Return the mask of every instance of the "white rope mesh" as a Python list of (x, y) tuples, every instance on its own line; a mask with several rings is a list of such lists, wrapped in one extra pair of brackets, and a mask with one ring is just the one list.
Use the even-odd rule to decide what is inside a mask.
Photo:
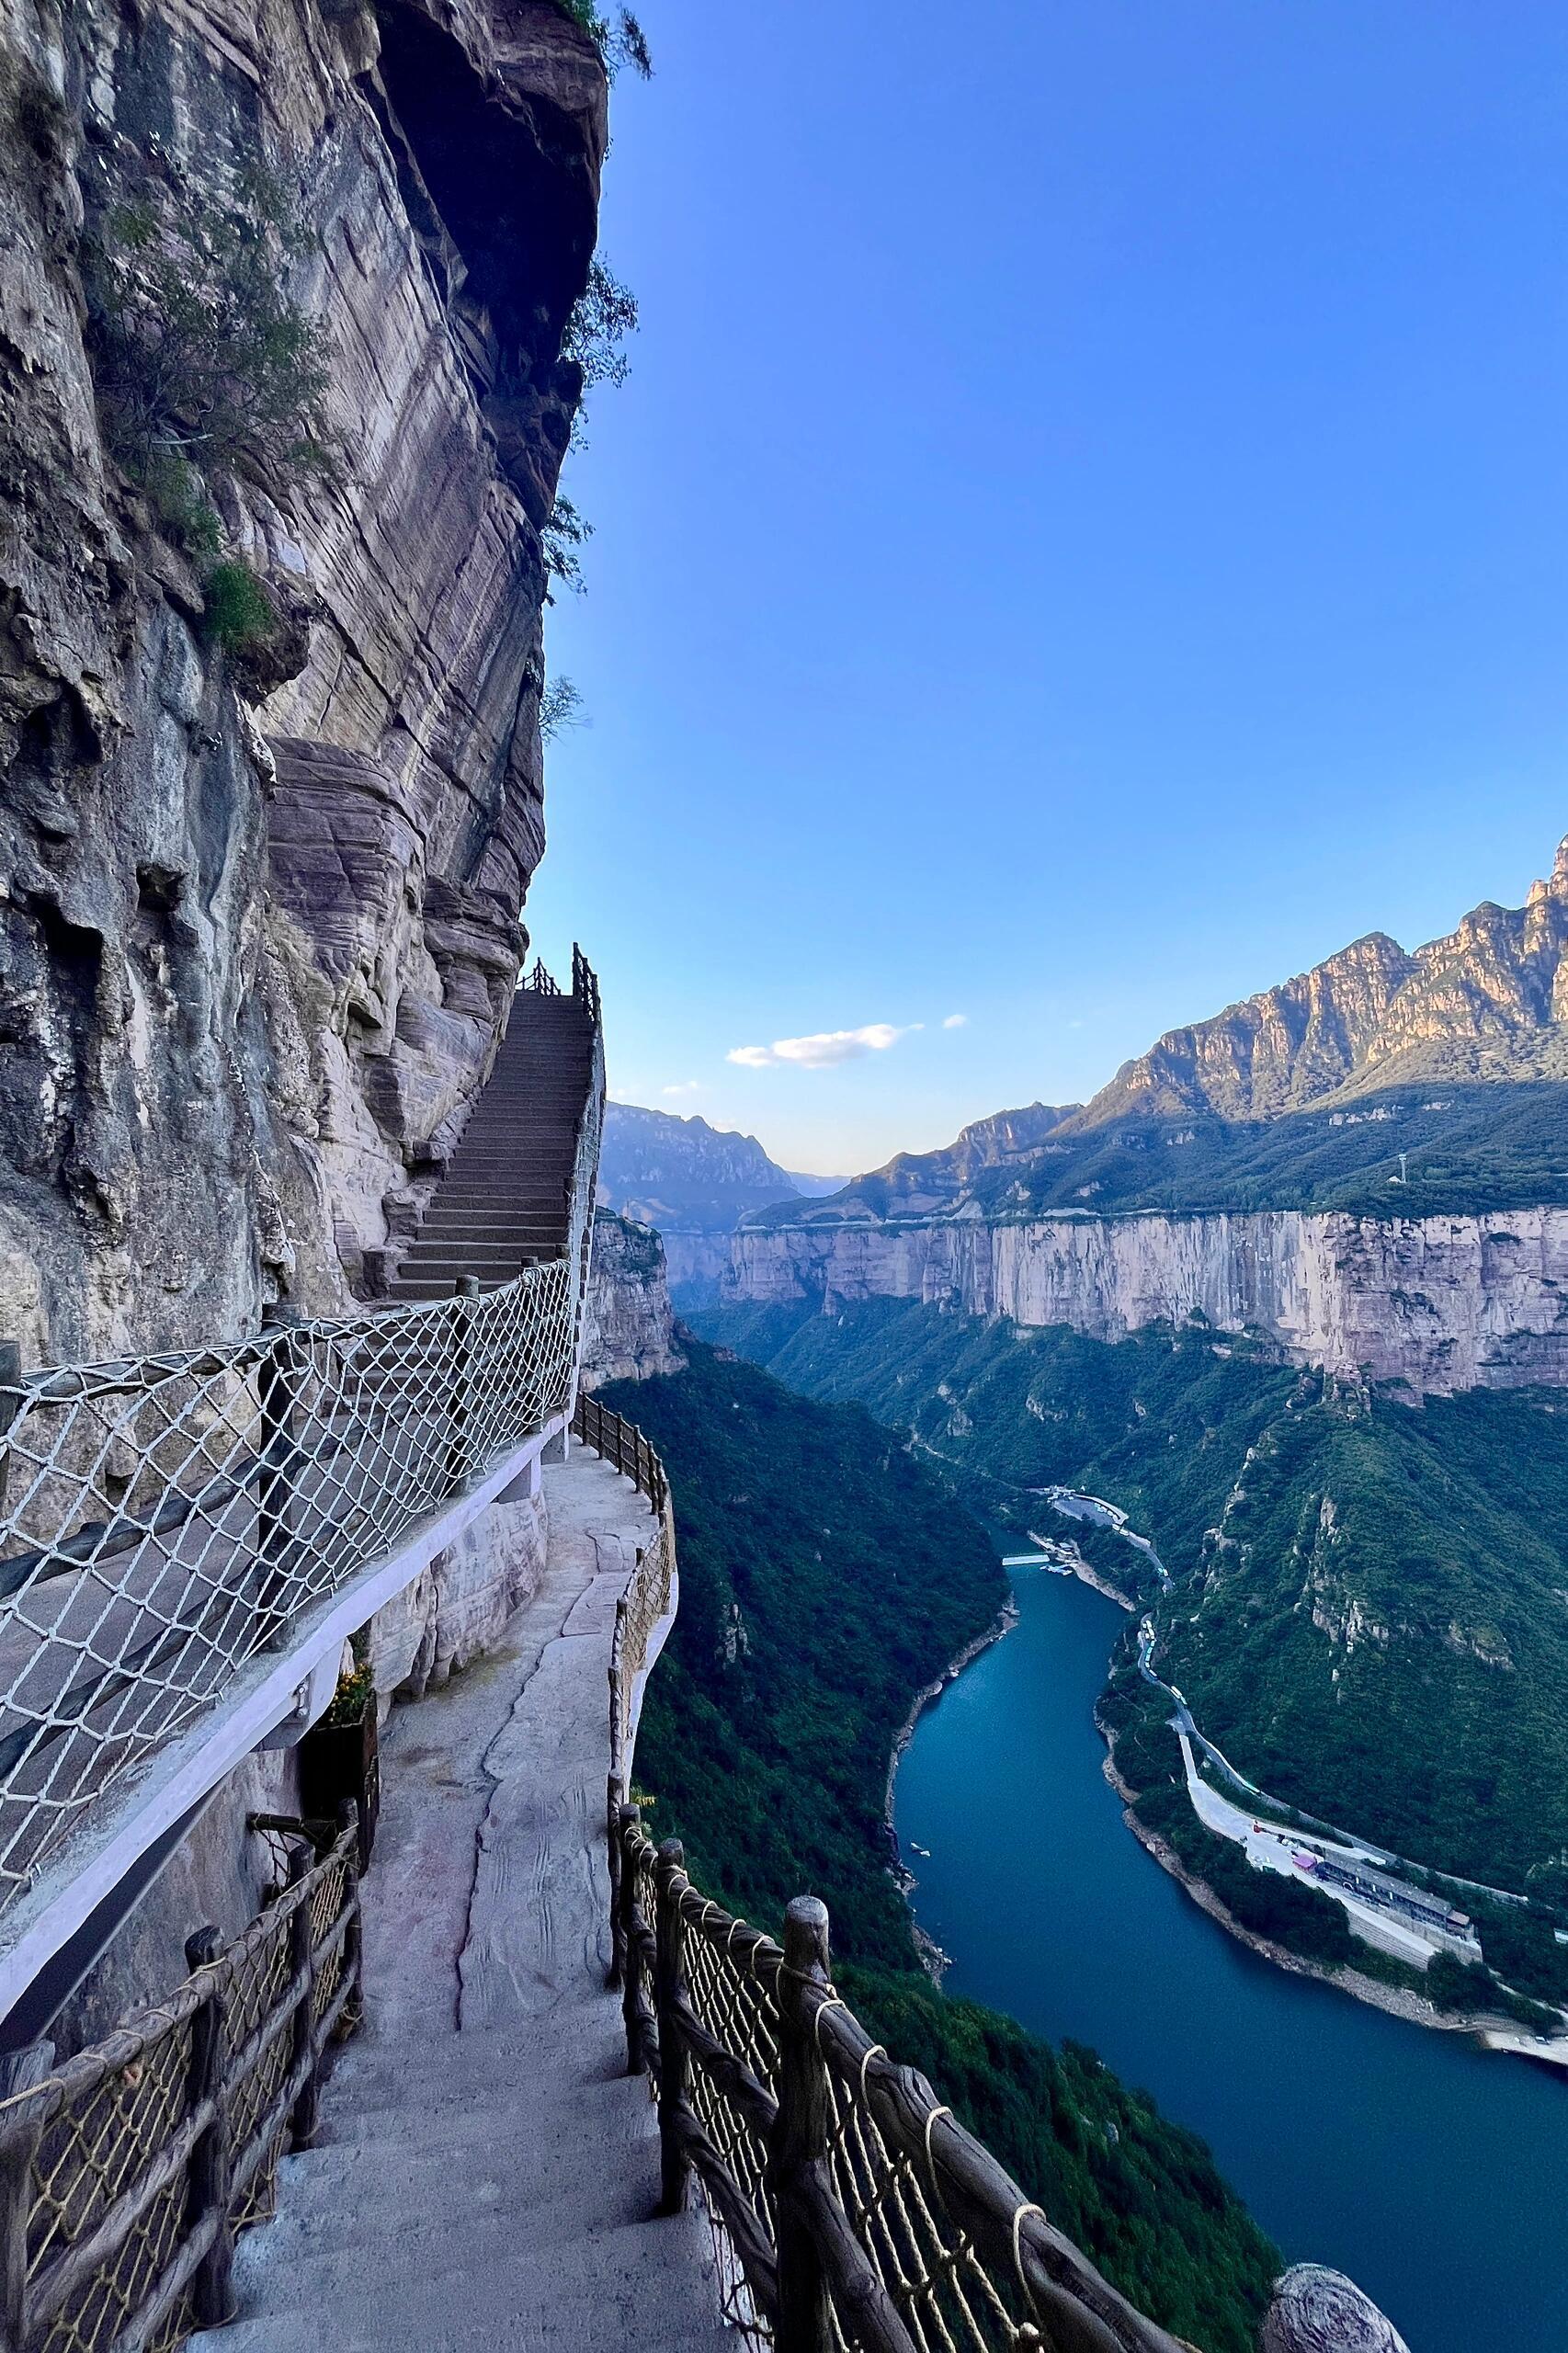
[(591, 1075), (576, 1139), (566, 1254), (481, 1297), (369, 1310), (340, 1320), (306, 1323), (215, 1348), (29, 1373), (0, 1392), (0, 1912), (23, 1890), (90, 1805), (214, 1701), (240, 1666), (286, 1638), (308, 1608), (347, 1587), (570, 1402), (583, 1313), (602, 1104), (603, 1053), (596, 1027)]

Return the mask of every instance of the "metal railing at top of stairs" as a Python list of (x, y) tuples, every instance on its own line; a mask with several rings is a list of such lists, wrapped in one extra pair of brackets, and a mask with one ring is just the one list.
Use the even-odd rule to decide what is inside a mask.
[[(576, 1121), (566, 1251), (482, 1297), (470, 1278), (450, 1301), (366, 1307), (347, 1317), (306, 1320), (275, 1309), (257, 1336), (209, 1347), (21, 1372), (13, 1358), (0, 1381), (0, 1919), (68, 1838), (147, 1759), (214, 1704), (238, 1670), (264, 1651), (282, 1647), (306, 1612), (353, 1585), (573, 1402), (587, 1277), (603, 1097), (603, 1044), (597, 1027), (584, 1107)], [(574, 983), (591, 1013), (597, 987), (579, 955)]]
[[(809, 1895), (788, 1906), (783, 1946), (704, 1896), (688, 1879), (679, 1841), (652, 1842), (635, 1804), (625, 1804), (615, 1827), (619, 1868), (611, 1874), (630, 2070), (648, 2075), (659, 2111), (663, 2211), (680, 2211), (694, 2176), (713, 2226), (729, 2316), (744, 2344), (786, 2353), (1175, 2353), (1185, 2344), (1138, 2312), (1024, 2193), (919, 2075), (873, 2042), (831, 1984), (827, 1909)], [(1326, 2353), (1332, 2347), (1406, 2353), (1398, 2333), (1349, 2280), (1301, 2265), (1282, 2276), (1262, 2329), (1263, 2353)]]
[[(594, 1027), (598, 1029), (602, 1018), (598, 979), (580, 948), (574, 945), (573, 951), (571, 995), (582, 1004)], [(541, 960), (536, 960), (533, 969), (518, 984), (518, 991), (558, 997), (563, 993)]]

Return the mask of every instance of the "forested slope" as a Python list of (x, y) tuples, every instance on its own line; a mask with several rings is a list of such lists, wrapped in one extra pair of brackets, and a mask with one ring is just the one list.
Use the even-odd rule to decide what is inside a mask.
[(1122, 1506), (1153, 1540), (1176, 1585), (1163, 1596), (1136, 1552), (1111, 1536), (1079, 1536), (1100, 1566), (1154, 1607), (1165, 1671), (1185, 1690), (1205, 1730), (1259, 1786), (1437, 1868), (1541, 1894), (1568, 1894), (1568, 1403), (1560, 1391), (1468, 1392), (1418, 1408), (1270, 1362), (1246, 1342), (1200, 1330), (1151, 1331), (1117, 1345), (949, 1314), (912, 1302), (875, 1302), (826, 1315), (792, 1309), (723, 1311), (705, 1321), (808, 1394), (860, 1399), (881, 1424), (910, 1429), (919, 1447), (954, 1467), (969, 1494), (1017, 1525), (1066, 1532), (1040, 1492), (1055, 1482), (1082, 1485)]
[(890, 1746), (916, 1691), (991, 1620), (1006, 1590), (992, 1543), (931, 1473), (859, 1409), (827, 1407), (793, 1393), (755, 1368), (699, 1347), (687, 1372), (603, 1392), (648, 1431), (671, 1471), (680, 1534), (682, 1607), (669, 1645), (651, 1682), (637, 1752), (638, 1784), (656, 1800), (649, 1821), (659, 1835), (682, 1835), (695, 1876), (751, 1917), (776, 1924), (790, 1896), (808, 1889), (824, 1896), (833, 1916), (836, 1977), (872, 2033), (926, 2073), (1051, 2215), (1134, 2301), (1210, 2353), (1251, 2353), (1278, 2256), (1220, 2178), (1205, 2148), (1077, 2047), (1058, 2052), (996, 2013), (938, 1995), (917, 1967), (907, 1911), (891, 1876), (881, 1808)]

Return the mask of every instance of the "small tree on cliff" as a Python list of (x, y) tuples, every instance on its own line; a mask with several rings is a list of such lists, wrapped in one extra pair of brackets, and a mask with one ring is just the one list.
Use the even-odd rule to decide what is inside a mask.
[(590, 0), (556, 0), (557, 6), (592, 39), (611, 77), (624, 66), (629, 66), (643, 79), (651, 78), (653, 67), (650, 45), (637, 18), (628, 8), (619, 8), (612, 20), (599, 15)]
[(273, 175), (257, 170), (241, 176), (232, 199), (210, 198), (186, 186), (160, 188), (109, 211), (89, 257), (87, 280), (94, 328), (96, 384), (109, 446), (127, 472), (145, 484), (164, 517), (201, 543), (199, 477), (243, 471), (277, 492), (328, 467), (333, 449), (320, 414), (328, 374), (324, 330), (283, 292), (287, 264), (302, 256), (311, 243), (296, 210)]

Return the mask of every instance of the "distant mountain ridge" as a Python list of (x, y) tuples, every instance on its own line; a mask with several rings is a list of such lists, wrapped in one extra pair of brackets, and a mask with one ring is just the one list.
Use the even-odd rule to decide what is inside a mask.
[(1171, 1029), (1145, 1054), (1127, 1063), (1072, 1122), (1082, 1132), (1132, 1114), (1167, 1118), (1208, 1110), (1225, 1120), (1268, 1120), (1333, 1098), (1345, 1100), (1420, 1080), (1464, 1082), (1568, 1078), (1568, 845), (1562, 842), (1550, 877), (1533, 884), (1523, 908), (1506, 909), (1484, 901), (1448, 935), (1408, 952), (1384, 932), (1368, 935), (1304, 973), (1232, 1006), (1209, 1020)]
[(1568, 1199), (1568, 839), (1547, 879), (1535, 882), (1520, 909), (1483, 903), (1446, 936), (1408, 952), (1386, 933), (1370, 933), (1302, 974), (1236, 1003), (1207, 1020), (1170, 1029), (1083, 1106), (1031, 1105), (972, 1123), (948, 1148), (896, 1157), (820, 1205), (785, 1199), (747, 1217), (769, 1225), (946, 1215), (1016, 1220), (1054, 1212), (1105, 1215), (1149, 1208), (1181, 1213), (1279, 1207), (1410, 1217)]
[(607, 1106), (599, 1173), (600, 1205), (662, 1230), (668, 1224), (697, 1231), (727, 1233), (744, 1211), (799, 1196), (792, 1176), (772, 1161), (756, 1137), (714, 1128), (706, 1120), (610, 1101)]

